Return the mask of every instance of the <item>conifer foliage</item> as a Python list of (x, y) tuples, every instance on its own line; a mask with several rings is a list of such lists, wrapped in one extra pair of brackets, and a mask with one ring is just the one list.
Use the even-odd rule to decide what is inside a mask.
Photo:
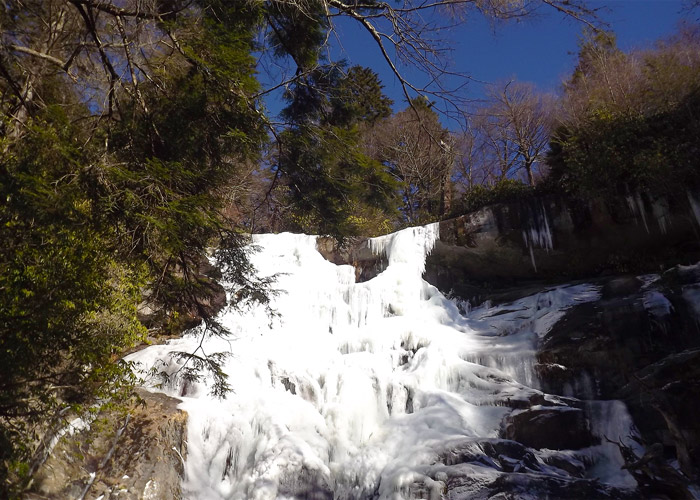
[(378, 219), (390, 218), (395, 210), (396, 183), (382, 163), (372, 158), (362, 149), (361, 134), (379, 120), (390, 115), (392, 102), (383, 95), (376, 74), (366, 68), (352, 67), (346, 73), (342, 65), (321, 66), (304, 78), (298, 80), (286, 95), (288, 105), (282, 113), (291, 126), (281, 135), (281, 153), (278, 159), (277, 168), (289, 187), (295, 225), (303, 231), (333, 235), (340, 238), (373, 230), (369, 226)]

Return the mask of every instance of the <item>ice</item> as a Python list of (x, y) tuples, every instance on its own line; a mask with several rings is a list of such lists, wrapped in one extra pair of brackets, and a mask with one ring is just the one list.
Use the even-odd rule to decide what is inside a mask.
[[(462, 316), (459, 307), (422, 279), (426, 257), (439, 237), (437, 224), (405, 230), (370, 240), (371, 251), (387, 256), (388, 268), (369, 282), (355, 283), (353, 267), (330, 264), (316, 250), (316, 237), (289, 233), (255, 236), (253, 262), (261, 276), (276, 276), (272, 318), (263, 307), (228, 311), (219, 318), (233, 333), (233, 338), (208, 337), (201, 342), (205, 353), (230, 352), (223, 366), (233, 391), (222, 400), (211, 396), (211, 380), (187, 381), (179, 376), (180, 363), (167, 356), (172, 351), (194, 351), (202, 339), (194, 333), (132, 354), (129, 359), (138, 362), (146, 374), (153, 367), (170, 375), (168, 383), (160, 386), (160, 378), (146, 378), (144, 385), (182, 399), (181, 408), (188, 412), (188, 451), (184, 495), (193, 499), (270, 499), (281, 498), (392, 499), (407, 498), (412, 485), (419, 483), (437, 496), (444, 486), (436, 460), (452, 442), (498, 438), (502, 421), (517, 401), (526, 404), (535, 395), (541, 395), (533, 368), (537, 343), (571, 306), (599, 298), (599, 288), (589, 285), (553, 287), (510, 304), (493, 307), (483, 305)], [(489, 464), (456, 464), (474, 477), (467, 490), (498, 476)], [(595, 460), (609, 460), (610, 449), (590, 451)], [(625, 472), (608, 475), (624, 485)], [(540, 235), (538, 241), (546, 245), (547, 238)]]
[(691, 209), (697, 223), (700, 225), (700, 202), (697, 198), (695, 194), (694, 194), (687, 190), (687, 195)]
[[(650, 233), (649, 227), (646, 218), (646, 213), (643, 201), (639, 193), (635, 193), (634, 195), (627, 195), (626, 199), (631, 212), (635, 217), (640, 216), (647, 233)], [(665, 233), (665, 223), (662, 227)], [(658, 222), (661, 224), (661, 221)]]
[(553, 249), (553, 240), (546, 210), (543, 204), (529, 214), (527, 228), (522, 230), (522, 234), (524, 242), (529, 251), (533, 268), (537, 273), (537, 268), (534, 256), (534, 248), (543, 248), (549, 251)]
[(625, 405), (620, 401), (589, 401), (587, 409), (591, 417), (592, 427), (592, 433), (601, 439), (601, 445), (591, 448), (590, 452), (598, 452), (605, 458), (599, 461), (588, 473), (590, 477), (594, 477), (609, 485), (625, 488), (633, 488), (637, 485), (633, 477), (621, 468), (625, 465), (616, 443), (620, 443), (631, 448), (639, 458), (643, 456), (645, 450), (636, 440), (637, 432)]
[(661, 198), (662, 199), (655, 200), (652, 204), (652, 212), (662, 234), (666, 234), (668, 231), (668, 226), (671, 220), (671, 215), (669, 209), (668, 203), (665, 199)]

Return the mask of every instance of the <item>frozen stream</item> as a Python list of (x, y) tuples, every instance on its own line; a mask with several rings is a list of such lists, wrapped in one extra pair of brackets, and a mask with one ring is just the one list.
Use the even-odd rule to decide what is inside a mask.
[[(185, 492), (192, 499), (297, 499), (440, 498), (455, 471), (439, 459), (452, 447), (498, 438), (504, 416), (518, 411), (517, 400), (526, 405), (540, 396), (533, 371), (535, 342), (574, 304), (598, 298), (598, 289), (589, 285), (559, 287), (497, 308), (482, 307), (461, 315), (456, 305), (422, 279), (425, 259), (438, 236), (438, 225), (406, 229), (371, 241), (372, 250), (389, 258), (387, 270), (368, 282), (355, 284), (353, 267), (333, 265), (317, 253), (314, 236), (287, 234), (254, 236), (259, 251), (251, 257), (261, 276), (279, 274), (273, 308), (279, 314), (271, 318), (260, 308), (223, 314), (222, 321), (235, 334), (231, 340), (212, 338), (204, 341), (204, 352), (231, 352), (224, 365), (234, 392), (222, 400), (210, 396), (207, 383), (189, 383), (176, 376), (161, 390), (180, 399), (189, 416)], [(588, 473), (615, 487), (634, 487), (635, 481), (620, 468), (621, 460), (614, 445), (598, 445), (578, 453), (588, 460)], [(200, 340), (193, 334), (163, 345), (153, 346), (129, 356), (147, 370), (165, 360), (165, 371), (176, 374), (179, 365), (168, 357), (168, 351), (194, 350)], [(607, 415), (606, 420), (592, 423), (593, 430), (616, 440), (629, 434), (629, 419), (622, 404), (607, 404), (596, 412)], [(480, 498), (480, 486), (496, 478), (502, 469), (485, 461), (482, 465), (462, 465), (459, 473), (480, 480), (466, 481), (461, 498)], [(537, 454), (539, 472), (566, 479), (565, 471), (544, 464), (546, 450)], [(545, 396), (550, 404), (565, 405), (556, 396)], [(155, 388), (156, 379), (145, 382)]]

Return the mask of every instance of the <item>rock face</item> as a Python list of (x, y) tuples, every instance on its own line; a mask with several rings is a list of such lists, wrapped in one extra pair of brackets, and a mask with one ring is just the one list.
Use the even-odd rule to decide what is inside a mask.
[(662, 443), (666, 456), (677, 459), (681, 470), (689, 477), (695, 477), (700, 465), (700, 378), (700, 266), (675, 267), (660, 275), (645, 275), (646, 284), (639, 278), (626, 276), (609, 280), (602, 288), (600, 300), (571, 308), (542, 341), (538, 355), (539, 373), (544, 390), (554, 394), (601, 399), (619, 399), (625, 402), (637, 426), (648, 443)]
[(697, 236), (700, 224), (693, 211), (691, 193), (673, 198), (652, 198), (642, 192), (612, 201), (593, 200), (577, 203), (554, 197), (548, 197), (486, 207), (476, 212), (440, 222), (440, 238), (426, 263), (426, 280), (441, 289), (465, 298), (477, 296), (483, 288), (502, 288), (524, 280), (589, 279), (602, 273), (639, 272), (649, 269), (658, 269), (660, 264), (678, 263), (700, 254), (700, 241)]
[(374, 254), (370, 248), (367, 239), (357, 238), (348, 238), (340, 245), (334, 238), (328, 237), (319, 237), (317, 240), (317, 249), (325, 259), (337, 265), (351, 265), (355, 268), (356, 274), (356, 283), (364, 282), (376, 276), (386, 268), (387, 262), (385, 257)]
[(586, 455), (577, 456), (575, 452), (561, 452), (549, 450), (539, 452), (515, 441), (492, 439), (478, 439), (455, 443), (438, 457), (430, 472), (431, 479), (435, 482), (415, 482), (405, 497), (412, 499), (472, 499), (511, 500), (537, 498), (556, 500), (629, 499), (638, 498), (632, 491), (604, 486), (597, 480), (584, 477)]
[(25, 497), (29, 500), (50, 499), (70, 500), (75, 499), (168, 500), (181, 498), (180, 484), (184, 475), (184, 459), (186, 455), (186, 413), (176, 408), (179, 401), (162, 394), (139, 391), (144, 404), (129, 408), (127, 413), (112, 411), (102, 413), (89, 429), (64, 436), (55, 447), (51, 455), (35, 476), (31, 490)]

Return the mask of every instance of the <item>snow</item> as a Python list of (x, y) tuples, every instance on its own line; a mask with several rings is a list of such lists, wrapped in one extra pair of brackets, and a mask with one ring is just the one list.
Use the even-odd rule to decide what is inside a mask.
[[(251, 256), (260, 276), (277, 276), (272, 306), (276, 314), (270, 317), (262, 306), (243, 311), (229, 310), (219, 319), (234, 333), (233, 339), (207, 338), (202, 344), (205, 353), (230, 352), (223, 367), (233, 391), (221, 400), (210, 395), (212, 381), (186, 382), (178, 376), (179, 362), (167, 356), (170, 351), (194, 351), (201, 341), (195, 333), (133, 354), (128, 358), (141, 364), (146, 386), (180, 398), (189, 418), (184, 496), (195, 499), (258, 499), (293, 498), (300, 487), (329, 489), (337, 499), (366, 498), (373, 495), (382, 499), (405, 498), (412, 483), (421, 483), (437, 497), (444, 486), (437, 456), (452, 444), (469, 440), (497, 438), (511, 401), (529, 401), (533, 395), (541, 395), (534, 372), (536, 344), (572, 306), (599, 298), (599, 288), (589, 285), (555, 287), (506, 305), (489, 307), (487, 303), (462, 316), (458, 306), (421, 278), (426, 258), (439, 236), (436, 224), (405, 230), (369, 241), (373, 252), (387, 256), (388, 268), (372, 280), (355, 284), (353, 267), (330, 264), (316, 250), (316, 237), (286, 233), (253, 237), (259, 251)], [(605, 445), (590, 451), (591, 461), (604, 463), (597, 476), (616, 485), (630, 486), (631, 475), (619, 469), (619, 454)], [(496, 478), (499, 472), (489, 465), (455, 464), (473, 476), (464, 491), (476, 488)], [(164, 386), (148, 374), (153, 366), (172, 375)]]

